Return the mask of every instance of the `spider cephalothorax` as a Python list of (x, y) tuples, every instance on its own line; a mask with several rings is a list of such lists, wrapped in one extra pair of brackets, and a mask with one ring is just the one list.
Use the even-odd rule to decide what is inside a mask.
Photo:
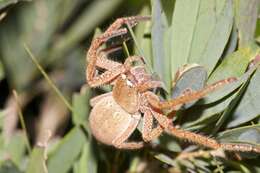
[[(106, 144), (114, 146), (118, 148), (134, 149), (143, 147), (144, 142), (148, 142), (157, 137), (164, 131), (169, 133), (179, 138), (214, 149), (223, 148), (224, 150), (235, 151), (255, 152), (260, 153), (260, 148), (244, 144), (240, 144), (220, 143), (213, 139), (191, 132), (179, 129), (172, 125), (172, 119), (162, 114), (162, 110), (169, 109), (174, 112), (183, 104), (199, 99), (219, 88), (226, 84), (236, 81), (233, 77), (219, 81), (204, 88), (198, 91), (193, 91), (189, 89), (182, 93), (178, 97), (168, 101), (161, 101), (157, 95), (152, 90), (162, 86), (161, 81), (155, 80), (145, 69), (142, 57), (136, 56), (131, 56), (127, 58), (123, 64), (107, 59), (107, 52), (101, 50), (101, 45), (111, 38), (123, 34), (127, 34), (127, 29), (122, 25), (128, 23), (130, 27), (134, 26), (138, 21), (150, 19), (149, 17), (137, 16), (117, 19), (104, 33), (93, 40), (90, 48), (87, 54), (87, 69), (86, 73), (87, 81), (90, 87), (95, 87), (106, 84), (113, 84), (112, 92), (101, 95), (91, 99), (92, 108), (89, 119), (91, 131), (98, 140)], [(137, 127), (140, 122), (141, 118), (143, 118), (142, 130), (141, 130), (143, 141), (135, 142), (128, 141), (128, 139)], [(106, 71), (104, 73), (97, 75), (98, 67)], [(154, 127), (153, 123), (154, 119), (158, 122)], [(139, 65), (134, 65), (134, 62), (138, 62)], [(175, 80), (178, 81), (178, 76)]]

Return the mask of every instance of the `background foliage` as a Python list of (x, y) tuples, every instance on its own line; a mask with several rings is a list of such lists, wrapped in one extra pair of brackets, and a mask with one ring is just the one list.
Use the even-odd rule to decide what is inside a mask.
[[(118, 17), (136, 15), (152, 15), (152, 21), (141, 23), (135, 27), (135, 35), (137, 42), (127, 41), (130, 54), (138, 54), (144, 56), (151, 72), (157, 75), (165, 84), (164, 99), (169, 99), (179, 95), (183, 89), (190, 87), (194, 89), (199, 89), (206, 83), (210, 83), (231, 76), (237, 76), (239, 80), (193, 104), (185, 105), (186, 109), (179, 111), (174, 123), (182, 128), (213, 137), (222, 142), (231, 142), (248, 143), (252, 145), (260, 145), (260, 85), (260, 71), (257, 65), (248, 69), (248, 65), (259, 53), (260, 32), (259, 7), (259, 0), (153, 0), (149, 1), (127, 0), (73, 0), (0, 0), (0, 173), (18, 173), (22, 172), (31, 173), (60, 173), (71, 172), (75, 173), (116, 172), (260, 172), (259, 156), (254, 154), (242, 154), (243, 161), (239, 161), (229, 153), (225, 154), (221, 151), (213, 151), (194, 145), (190, 145), (171, 136), (165, 135), (152, 142), (153, 146), (136, 151), (123, 151), (99, 144), (91, 135), (88, 126), (87, 120), (90, 109), (88, 102), (90, 98), (107, 90), (107, 88), (91, 89), (85, 85), (85, 55), (97, 27), (103, 30)], [(180, 66), (195, 63), (200, 64), (202, 68), (191, 68), (173, 85), (174, 76)], [(121, 61), (127, 56), (120, 52), (113, 59)], [(186, 152), (197, 151), (197, 155), (191, 155), (187, 158)], [(96, 30), (97, 35), (101, 30)]]

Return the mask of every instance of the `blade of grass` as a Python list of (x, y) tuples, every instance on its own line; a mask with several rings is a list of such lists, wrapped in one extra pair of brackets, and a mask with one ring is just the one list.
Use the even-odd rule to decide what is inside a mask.
[(23, 44), (24, 48), (28, 54), (30, 58), (42, 74), (50, 86), (55, 92), (58, 96), (63, 102), (72, 113), (73, 109), (71, 104), (70, 104), (62, 94), (59, 89), (58, 89), (54, 83), (49, 77), (48, 75), (44, 70), (35, 57), (27, 45), (28, 44)]
[(18, 110), (18, 114), (22, 128), (24, 132), (26, 142), (26, 146), (29, 153), (31, 153), (31, 149), (28, 136), (26, 127), (25, 122), (23, 116), (22, 110), (21, 109), (21, 105), (19, 101), (19, 97), (16, 91), (14, 90), (13, 89), (13, 93), (17, 106)]
[(150, 65), (144, 56), (144, 54), (140, 47), (140, 46), (137, 41), (137, 38), (136, 38), (134, 33), (130, 25), (128, 24), (130, 23), (127, 23), (127, 27), (128, 27), (130, 33), (135, 45), (138, 52), (139, 52), (140, 56), (144, 57), (144, 62), (145, 60), (146, 65), (145, 67), (148, 72), (152, 74), (153, 74), (154, 71), (153, 70), (151, 64)]
[(124, 53), (128, 58), (130, 55), (128, 48), (125, 41), (124, 43), (123, 41), (123, 47)]

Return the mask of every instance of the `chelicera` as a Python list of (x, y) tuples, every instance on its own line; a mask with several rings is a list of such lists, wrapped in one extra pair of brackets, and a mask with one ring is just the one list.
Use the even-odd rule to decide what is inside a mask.
[[(236, 81), (236, 78), (230, 78), (219, 81), (204, 88), (198, 91), (193, 91), (188, 89), (177, 98), (167, 101), (162, 101), (152, 90), (163, 86), (161, 82), (153, 79), (151, 75), (146, 72), (142, 58), (138, 56), (129, 56), (123, 64), (109, 59), (107, 57), (109, 51), (113, 51), (113, 49), (102, 50), (101, 45), (111, 38), (128, 33), (127, 30), (123, 25), (128, 23), (131, 28), (139, 21), (148, 20), (149, 17), (140, 16), (117, 19), (104, 33), (93, 40), (90, 48), (87, 54), (87, 63), (86, 75), (87, 81), (90, 87), (95, 87), (106, 84), (112, 84), (113, 88), (112, 92), (101, 95), (91, 99), (91, 106), (93, 106), (89, 118), (91, 130), (96, 139), (105, 144), (114, 146), (118, 148), (129, 149), (135, 149), (143, 147), (145, 142), (148, 142), (158, 137), (164, 131), (177, 137), (210, 148), (216, 149), (221, 148), (230, 151), (234, 151), (255, 152), (260, 153), (260, 148), (244, 144), (220, 143), (213, 139), (191, 132), (176, 128), (172, 124), (172, 119), (162, 114), (162, 110), (169, 109), (174, 112), (176, 111), (184, 104), (201, 98), (226, 84)], [(142, 130), (141, 130), (143, 141), (128, 141), (128, 139), (135, 130), (141, 121), (141, 117), (143, 119)], [(96, 73), (100, 69), (106, 70), (101, 74)], [(154, 119), (158, 122), (154, 127), (153, 123)], [(136, 65), (132, 62), (137, 62), (142, 65)]]

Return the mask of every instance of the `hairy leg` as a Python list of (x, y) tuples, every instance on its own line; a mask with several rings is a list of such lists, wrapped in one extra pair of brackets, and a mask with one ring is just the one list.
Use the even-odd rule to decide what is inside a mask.
[(153, 114), (155, 118), (164, 128), (166, 132), (180, 139), (189, 141), (189, 142), (204, 146), (205, 147), (213, 149), (218, 149), (220, 148), (226, 151), (241, 152), (249, 152), (260, 153), (260, 147), (258, 146), (254, 146), (249, 144), (245, 144), (239, 143), (240, 144), (230, 143), (221, 143), (214, 139), (198, 134), (188, 131), (176, 128), (171, 124), (170, 119), (169, 119), (165, 116), (156, 112), (153, 113)]
[(127, 30), (124, 28), (122, 29), (108, 33), (105, 33), (98, 37), (93, 40), (90, 48), (87, 54), (86, 60), (88, 61), (86, 72), (86, 78), (88, 83), (91, 87), (95, 87), (101, 85), (102, 85), (102, 81), (105, 80), (103, 83), (105, 83), (110, 80), (111, 80), (116, 76), (122, 72), (123, 66), (119, 66), (117, 70), (109, 71), (107, 74), (103, 73), (103, 74), (99, 76), (95, 76), (96, 70), (97, 59), (99, 58), (98, 55), (98, 50), (99, 48), (104, 42), (113, 37), (127, 33)]
[(218, 89), (226, 84), (236, 81), (236, 78), (231, 77), (217, 82), (208, 86), (207, 86), (201, 90), (192, 92), (189, 92), (174, 99), (167, 101), (161, 101), (157, 99), (152, 95), (148, 93), (146, 96), (148, 100), (148, 101), (154, 108), (161, 109), (168, 109), (173, 108), (176, 106), (182, 105), (182, 104), (190, 102), (201, 98), (214, 91)]
[(144, 114), (143, 119), (142, 136), (145, 142), (148, 142), (154, 139), (155, 139), (160, 136), (163, 131), (163, 127), (159, 124), (154, 128), (153, 127), (153, 116), (151, 111), (145, 108), (143, 111)]
[[(114, 37), (128, 33), (126, 28), (121, 28), (123, 24), (129, 24), (131, 28), (132, 27), (136, 25), (139, 21), (149, 20), (150, 18), (151, 17), (143, 16), (135, 16), (133, 17), (119, 18), (100, 36), (92, 40), (91, 46), (87, 54), (86, 58), (88, 63), (86, 71), (86, 76), (88, 84), (92, 87), (95, 87), (109, 82), (115, 78), (118, 74), (122, 73), (123, 68), (124, 67), (120, 66), (115, 70), (110, 69), (108, 73), (100, 75), (95, 77), (96, 67), (98, 57), (99, 58), (98, 54), (98, 50), (102, 44), (112, 37)], [(114, 67), (114, 63), (110, 66), (105, 66), (108, 68), (113, 67)], [(107, 64), (106, 65), (110, 62), (105, 62)], [(105, 61), (104, 58), (103, 61)]]
[(132, 27), (134, 26), (140, 21), (146, 21), (151, 19), (151, 17), (149, 16), (131, 16), (133, 17), (128, 17), (118, 18), (114, 23), (110, 25), (108, 29), (107, 28), (106, 32), (110, 32), (116, 30), (117, 30), (125, 24), (129, 24), (131, 28)]

